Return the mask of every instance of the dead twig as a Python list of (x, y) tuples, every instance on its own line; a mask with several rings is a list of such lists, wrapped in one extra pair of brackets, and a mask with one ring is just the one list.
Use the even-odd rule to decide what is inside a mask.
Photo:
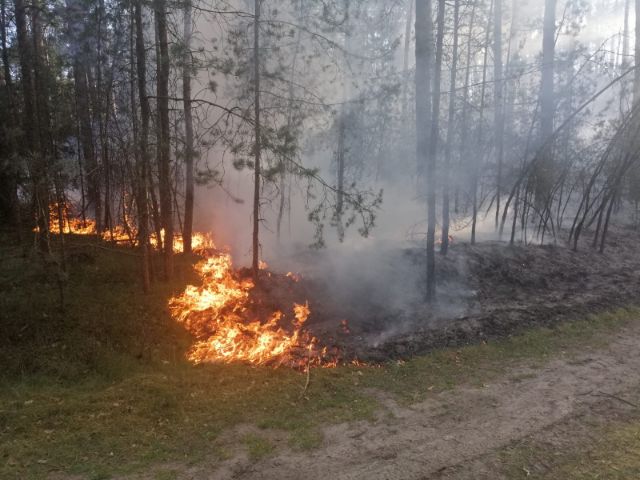
[(592, 393), (593, 396), (605, 397), (617, 400), (632, 407), (636, 408), (640, 408), (640, 406), (636, 404), (622, 398), (615, 395), (600, 391), (596, 393)]

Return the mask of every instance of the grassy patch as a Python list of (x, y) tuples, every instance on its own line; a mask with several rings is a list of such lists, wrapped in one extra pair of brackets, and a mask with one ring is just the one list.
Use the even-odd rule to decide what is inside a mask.
[(178, 478), (178, 472), (175, 470), (163, 470), (156, 472), (154, 476), (156, 480), (177, 480)]
[(244, 444), (251, 459), (258, 460), (272, 453), (276, 447), (266, 438), (262, 436), (254, 434), (246, 434), (242, 439), (242, 443)]
[(636, 419), (623, 423), (619, 422), (594, 428), (588, 438), (579, 439), (570, 446), (558, 449), (542, 443), (525, 444), (505, 449), (499, 454), (504, 474), (510, 479), (553, 480), (626, 480), (640, 478), (640, 420)]
[[(490, 344), (443, 350), (402, 363), (395, 362), (381, 367), (345, 367), (313, 370), (307, 399), (299, 399), (306, 380), (300, 373), (284, 369), (257, 368), (245, 365), (191, 365), (182, 360), (191, 338), (171, 320), (165, 307), (170, 294), (181, 290), (190, 278), (191, 259), (179, 258), (177, 280), (169, 285), (156, 284), (153, 295), (140, 295), (135, 258), (123, 252), (108, 252), (81, 245), (86, 239), (75, 239), (68, 247), (89, 254), (69, 263), (65, 311), (60, 311), (54, 282), (36, 260), (7, 254), (10, 259), (0, 263), (0, 321), (4, 331), (0, 341), (0, 362), (4, 369), (0, 378), (0, 478), (44, 478), (59, 471), (94, 479), (148, 470), (152, 466), (227, 458), (243, 447), (254, 460), (269, 454), (275, 449), (266, 434), (240, 438), (231, 443), (220, 434), (241, 423), (286, 432), (291, 447), (300, 450), (315, 448), (323, 442), (321, 426), (346, 421), (372, 419), (381, 407), (369, 389), (386, 390), (405, 403), (418, 400), (431, 393), (466, 383), (481, 384), (502, 373), (515, 362), (540, 362), (552, 355), (606, 343), (606, 333), (617, 330), (640, 314), (635, 310), (624, 310), (564, 324), (555, 329), (540, 329)], [(160, 478), (171, 478), (171, 471), (159, 471)]]

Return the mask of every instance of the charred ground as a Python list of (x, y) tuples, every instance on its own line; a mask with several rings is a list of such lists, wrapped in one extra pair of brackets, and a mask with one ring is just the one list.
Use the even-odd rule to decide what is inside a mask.
[[(306, 253), (296, 259), (304, 273), (298, 282), (289, 277), (267, 272), (257, 294), (257, 303), (268, 303), (270, 308), (308, 299), (312, 310), (308, 327), (326, 345), (338, 348), (346, 359), (380, 362), (425, 353), (436, 348), (467, 345), (514, 334), (535, 326), (552, 326), (566, 320), (627, 304), (640, 295), (640, 256), (638, 250), (638, 231), (633, 229), (616, 229), (611, 235), (611, 243), (605, 254), (596, 253), (587, 245), (575, 252), (561, 244), (537, 246), (510, 245), (504, 242), (493, 241), (472, 245), (461, 243), (452, 245), (448, 256), (436, 258), (439, 278), (437, 306), (426, 308), (420, 296), (424, 280), (425, 256), (421, 249), (397, 250), (375, 255), (379, 266), (371, 265), (372, 258), (366, 255), (359, 256), (344, 268), (320, 270), (304, 266), (332, 263), (325, 252)], [(375, 274), (376, 269), (383, 269), (384, 278)]]

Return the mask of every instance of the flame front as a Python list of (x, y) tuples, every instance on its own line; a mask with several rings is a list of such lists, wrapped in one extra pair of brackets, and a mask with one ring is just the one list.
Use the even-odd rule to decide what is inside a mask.
[(309, 363), (319, 364), (321, 352), (316, 349), (316, 341), (303, 327), (311, 312), (308, 303), (293, 305), (290, 331), (280, 325), (289, 317), (280, 311), (273, 311), (264, 322), (257, 318), (251, 321), (250, 304), (251, 290), (255, 287), (251, 279), (240, 279), (234, 271), (230, 254), (209, 251), (208, 256), (194, 267), (202, 280), (202, 286), (188, 286), (183, 293), (170, 301), (170, 309), (174, 318), (183, 324), (198, 339), (187, 356), (195, 363), (222, 361), (244, 361), (254, 364), (298, 365)]
[[(58, 205), (55, 201), (49, 205), (49, 232), (58, 233), (62, 230), (63, 233), (79, 235), (94, 235), (98, 234), (95, 220), (88, 218), (83, 220), (75, 215), (73, 207), (68, 202), (62, 203), (62, 222), (60, 222), (58, 211)], [(137, 244), (138, 230), (126, 215), (124, 224), (119, 224), (103, 231), (101, 237), (104, 241), (133, 245)], [(192, 250), (196, 253), (214, 246), (210, 234), (195, 232), (192, 235)], [(184, 241), (181, 234), (173, 234), (173, 252), (180, 253), (184, 251)], [(149, 244), (157, 249), (161, 244), (153, 232), (149, 237)], [(160, 230), (160, 237), (164, 242), (164, 230)], [(38, 232), (38, 226), (33, 230)]]
[[(242, 361), (258, 365), (288, 365), (308, 368), (312, 365), (328, 368), (338, 365), (339, 351), (320, 347), (318, 341), (304, 327), (311, 313), (308, 302), (294, 304), (285, 312), (275, 310), (264, 314), (264, 307), (256, 308), (254, 284), (250, 278), (243, 278), (234, 270), (230, 254), (217, 250), (210, 234), (194, 232), (192, 236), (192, 251), (204, 258), (194, 267), (201, 281), (201, 286), (188, 285), (182, 294), (170, 299), (169, 306), (173, 318), (184, 325), (187, 330), (195, 336), (196, 342), (188, 352), (188, 359), (196, 363), (223, 361), (223, 362)], [(84, 221), (71, 214), (72, 209), (67, 203), (62, 206), (62, 223), (58, 214), (58, 207), (55, 203), (50, 206), (50, 231), (87, 235), (97, 235), (96, 222), (90, 219)], [(103, 240), (135, 245), (137, 241), (137, 230), (134, 224), (126, 219), (125, 224), (116, 226), (102, 233)], [(300, 277), (291, 272), (281, 278), (267, 271), (268, 265), (261, 261), (259, 266), (265, 281), (283, 280), (294, 283), (300, 281)], [(173, 248), (175, 252), (184, 252), (184, 241), (180, 234), (173, 237)], [(164, 231), (160, 231), (160, 242), (155, 234), (150, 235), (149, 242), (155, 249), (164, 243)]]

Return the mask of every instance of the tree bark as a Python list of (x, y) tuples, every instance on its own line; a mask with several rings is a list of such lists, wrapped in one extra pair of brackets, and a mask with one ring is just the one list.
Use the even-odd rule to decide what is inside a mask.
[(497, 231), (499, 226), (499, 222), (501, 202), (502, 177), (504, 154), (504, 132), (505, 128), (504, 119), (504, 101), (503, 97), (504, 91), (502, 49), (502, 25), (503, 15), (502, 0), (495, 0), (494, 11), (494, 40), (493, 44), (494, 64), (494, 123), (495, 127), (494, 138), (494, 150), (496, 157), (497, 166), (496, 189), (496, 204), (495, 227)]
[(431, 71), (433, 60), (433, 40), (432, 7), (431, 0), (416, 0), (416, 17), (415, 21), (416, 39), (415, 53), (416, 61), (415, 80), (417, 153), (417, 169), (419, 181), (423, 180), (424, 174), (428, 160), (430, 123), (431, 117)]
[(261, 135), (260, 112), (260, 58), (259, 54), (260, 40), (259, 33), (261, 0), (254, 0), (254, 54), (253, 58), (254, 76), (254, 134), (255, 138), (254, 153), (254, 191), (253, 206), (252, 263), (252, 268), (254, 281), (258, 282), (259, 272), (259, 247), (260, 207), (261, 185)]
[(448, 122), (445, 152), (445, 160), (443, 168), (443, 210), (441, 248), (441, 253), (446, 256), (449, 247), (450, 211), (450, 168), (452, 153), (453, 138), (455, 130), (456, 88), (458, 58), (459, 24), (460, 0), (454, 0), (454, 17), (453, 36), (452, 59), (450, 78), (450, 90), (449, 101)]
[(433, 33), (431, 0), (416, 0), (416, 71), (415, 75), (416, 91), (416, 128), (419, 181), (426, 180), (427, 210), (427, 276), (426, 297), (427, 301), (432, 301), (435, 293), (435, 258), (434, 253), (435, 221), (435, 176), (435, 158), (430, 153), (430, 143), (429, 135), (431, 118), (431, 85), (430, 72), (433, 54)]
[(446, 4), (445, 0), (438, 0), (436, 50), (432, 107), (432, 114), (429, 153), (427, 169), (427, 206), (428, 210), (427, 241), (427, 288), (426, 297), (428, 302), (435, 302), (436, 292), (435, 249), (435, 232), (437, 219), (436, 208), (436, 189), (437, 161), (439, 138), (439, 129), (442, 63), (443, 57), (444, 23)]
[(409, 59), (411, 40), (412, 26), (415, 0), (408, 0), (409, 7), (407, 13), (404, 39), (403, 62), (403, 75), (402, 98), (402, 119), (406, 117), (407, 104), (408, 88), (410, 79), (409, 78)]
[(185, 203), (183, 235), (184, 253), (192, 253), (192, 242), (194, 207), (194, 136), (191, 95), (191, 71), (192, 67), (191, 50), (192, 24), (192, 9), (191, 0), (186, 0), (184, 6), (184, 47), (183, 70), (183, 106), (185, 121)]
[[(477, 225), (478, 211), (479, 207), (478, 202), (478, 188), (480, 169), (480, 164), (483, 158), (482, 151), (482, 141), (484, 129), (485, 99), (487, 83), (486, 80), (487, 76), (488, 62), (489, 42), (492, 22), (490, 20), (487, 24), (483, 65), (481, 93), (480, 100), (480, 115), (478, 125), (476, 141), (477, 152), (473, 160), (472, 171), (472, 198), (473, 208), (472, 217), (471, 240), (472, 245), (476, 243)], [(495, 2), (491, 0), (490, 7), (489, 18), (491, 14)]]
[[(463, 90), (462, 107), (461, 132), (469, 132), (469, 115), (470, 105), (469, 101), (470, 93), (470, 78), (472, 54), (472, 47), (473, 31), (475, 23), (477, 4), (474, 0), (469, 23), (466, 51), (465, 78)], [(461, 134), (460, 153), (459, 170), (462, 171), (462, 162), (467, 160), (469, 157), (471, 143), (468, 138)], [(456, 180), (454, 203), (454, 210), (457, 214), (459, 210), (460, 182)]]
[[(543, 33), (543, 51), (540, 102), (541, 107), (540, 126), (540, 137), (539, 144), (544, 145), (552, 137), (554, 129), (555, 106), (554, 89), (555, 42), (556, 28), (555, 22), (556, 16), (556, 0), (545, 0), (545, 7)], [(543, 205), (550, 190), (553, 179), (553, 149), (550, 144), (545, 150), (543, 160), (539, 164), (535, 174), (535, 200), (538, 205)]]
[(166, 0), (154, 0), (156, 31), (158, 43), (157, 78), (157, 109), (158, 123), (156, 130), (158, 153), (159, 191), (161, 224), (164, 231), (163, 250), (165, 280), (170, 280), (173, 274), (173, 210), (171, 190), (170, 167), (170, 136), (168, 88), (170, 63), (169, 59), (167, 25)]
[(640, 99), (640, 67), (640, 45), (640, 0), (636, 0), (635, 3), (636, 23), (635, 52), (635, 64), (636, 66), (634, 79), (633, 98), (634, 106)]
[(23, 0), (15, 0), (15, 18), (23, 97), (24, 108), (23, 123), (25, 142), (23, 149), (27, 160), (33, 185), (33, 201), (38, 230), (38, 246), (41, 252), (49, 253), (48, 196), (48, 185), (46, 167), (46, 159), (42, 148), (41, 139), (40, 123), (37, 113), (37, 98), (35, 72), (36, 67), (35, 50), (37, 24), (32, 26), (31, 39), (28, 31), (26, 7)]
[[(139, 176), (136, 180), (138, 223), (138, 240), (142, 258), (142, 272), (143, 288), (145, 293), (150, 291), (150, 266), (149, 243), (149, 219), (148, 196), (148, 168), (149, 164), (148, 145), (150, 110), (146, 89), (146, 59), (144, 37), (144, 27), (142, 19), (142, 0), (136, 0), (134, 9), (135, 23), (135, 41), (137, 84), (141, 116), (141, 126), (138, 136), (136, 163), (136, 170)], [(134, 109), (133, 116), (137, 119), (137, 114)]]
[(6, 0), (0, 0), (0, 40), (2, 51), (3, 74), (5, 83), (4, 88), (6, 93), (7, 105), (6, 118), (2, 120), (2, 126), (7, 143), (8, 168), (4, 176), (6, 182), (0, 186), (3, 190), (0, 194), (3, 198), (3, 208), (9, 222), (16, 228), (19, 242), (22, 243), (22, 234), (20, 204), (18, 196), (18, 190), (20, 171), (17, 154), (16, 135), (12, 132), (13, 126), (10, 121), (17, 115), (16, 103), (7, 41), (7, 15)]

